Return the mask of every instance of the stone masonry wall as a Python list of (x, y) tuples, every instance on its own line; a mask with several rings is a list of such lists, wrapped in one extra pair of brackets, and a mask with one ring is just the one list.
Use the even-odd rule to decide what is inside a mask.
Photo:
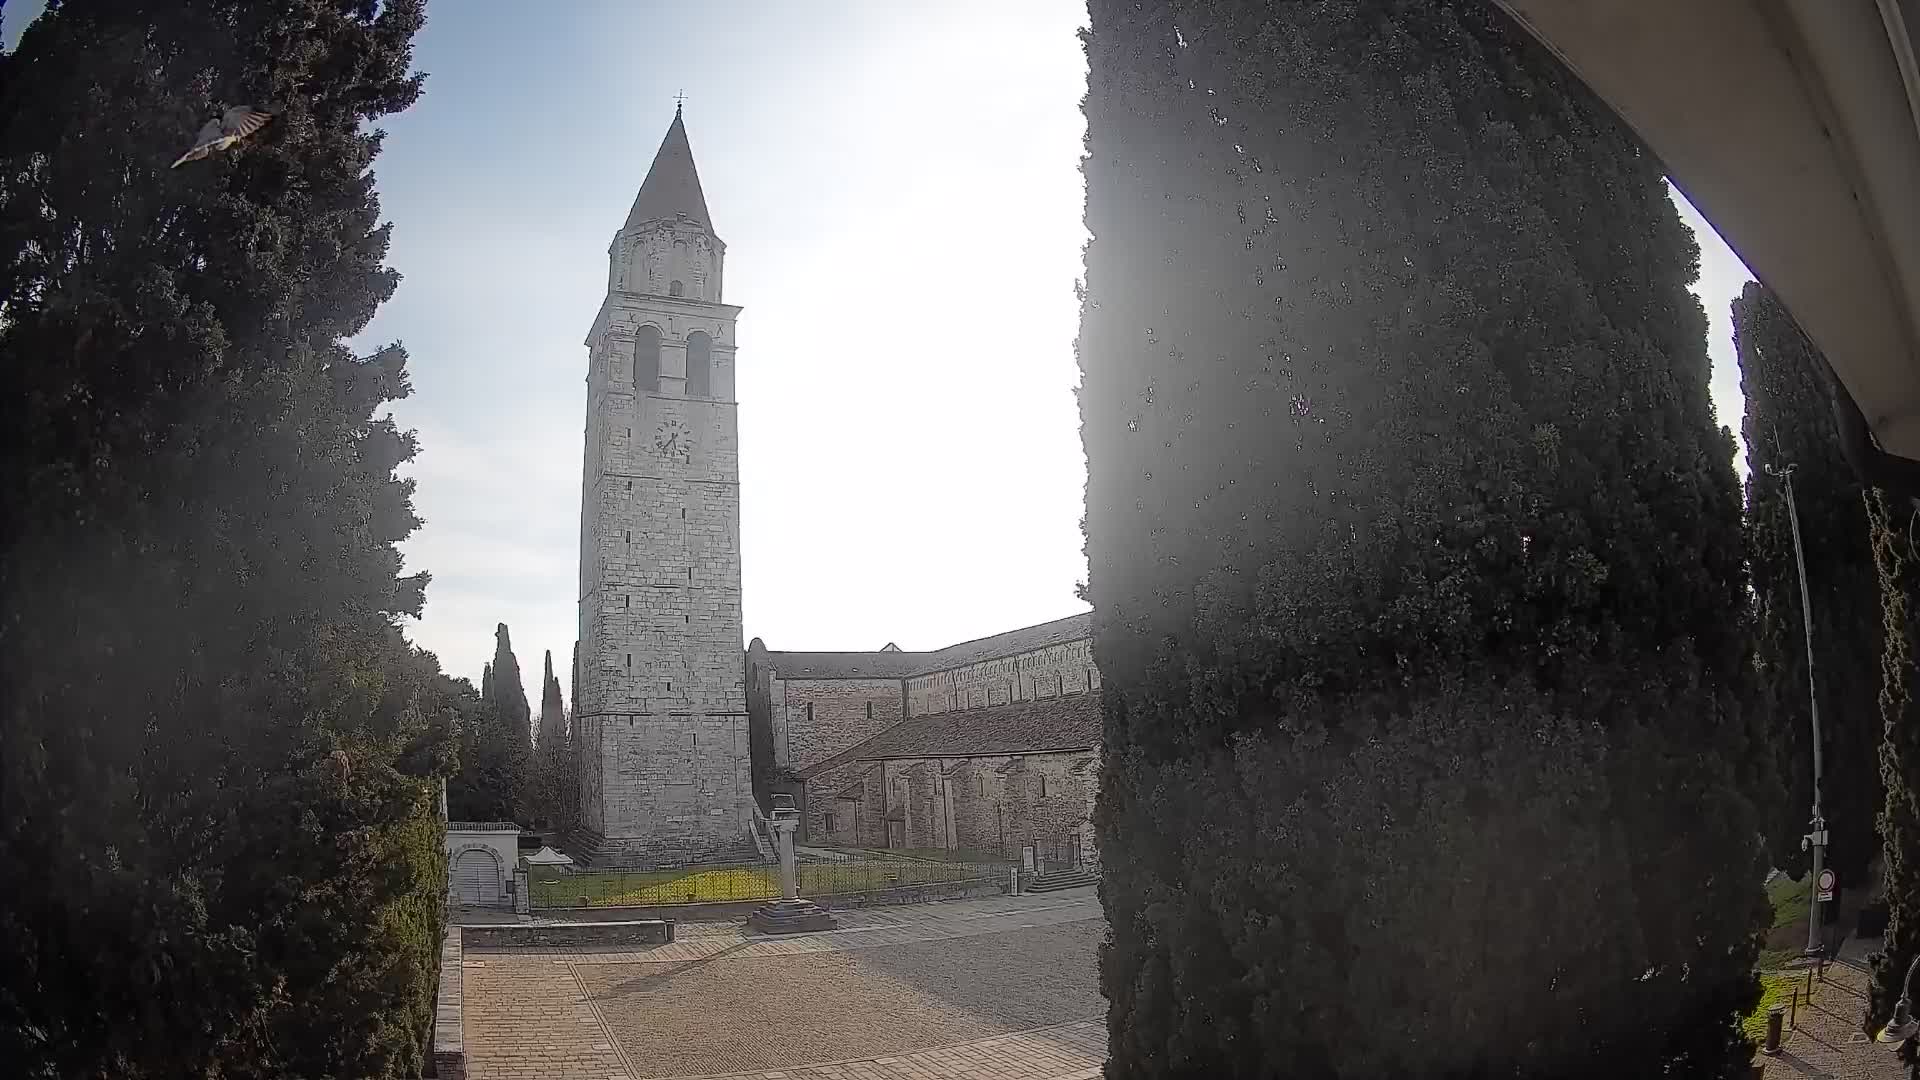
[(845, 679), (821, 680), (773, 678), (771, 691), (776, 761), (799, 771), (844, 751), (900, 722), (903, 718), (900, 679)]
[[(735, 309), (695, 299), (645, 295), (611, 291), (590, 335), (591, 363), (583, 484), (577, 727), (584, 732), (582, 813), (593, 859), (639, 863), (677, 862), (738, 851), (750, 828), (752, 802), (742, 653), (737, 408), (732, 401)], [(713, 337), (713, 398), (686, 397), (685, 340), (696, 329)], [(662, 332), (659, 392), (638, 392), (632, 380), (635, 329), (651, 324)]]
[(992, 659), (962, 667), (915, 676), (905, 680), (908, 716), (920, 716), (947, 711), (1054, 697), (1066, 693), (1097, 690), (1102, 683), (1092, 660), (1089, 640), (1082, 639), (1011, 656)]
[[(835, 806), (836, 835), (859, 836), (862, 844), (876, 847), (941, 848), (998, 853), (1010, 859), (1019, 858), (1023, 846), (1033, 845), (1041, 858), (1066, 859), (1077, 848), (1082, 862), (1097, 862), (1090, 816), (1098, 778), (1098, 755), (1088, 751), (953, 759), (908, 759), (861, 763), (858, 810), (843, 801)], [(851, 778), (838, 786), (841, 791), (853, 786)]]

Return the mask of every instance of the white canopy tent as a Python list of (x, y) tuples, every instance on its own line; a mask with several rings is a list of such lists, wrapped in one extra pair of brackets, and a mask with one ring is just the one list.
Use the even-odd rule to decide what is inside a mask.
[(1913, 32), (1920, 27), (1920, 0), (1497, 0), (1623, 116), (1662, 159), (1671, 177), (1759, 279), (1775, 291), (1824, 354), (1853, 401), (1839, 400), (1835, 411), (1853, 463), (1871, 481), (1920, 496), (1920, 196), (1920, 71)]

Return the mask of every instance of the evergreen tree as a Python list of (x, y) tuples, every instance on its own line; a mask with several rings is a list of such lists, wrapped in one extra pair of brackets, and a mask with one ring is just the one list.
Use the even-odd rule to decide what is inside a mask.
[(530, 776), (528, 803), (530, 819), (545, 828), (556, 829), (568, 824), (568, 797), (570, 762), (566, 744), (566, 719), (561, 691), (553, 670), (550, 650), (544, 658), (542, 706), (538, 734)]
[(543, 688), (539, 740), (538, 744), (546, 751), (558, 751), (565, 738), (565, 714), (562, 693), (554, 672), (551, 653), (547, 651), (544, 655)]
[(457, 725), (459, 740), (459, 767), (448, 783), (448, 816), (453, 821), (494, 821), (513, 820), (516, 813), (515, 796), (518, 772), (509, 741), (500, 737), (500, 726), (484, 691), (476, 691), (471, 683), (463, 679), (448, 679), (444, 691)]
[(507, 627), (503, 622), (496, 627), (496, 652), (491, 663), (484, 666), (478, 701), (466, 703), (461, 715), (464, 721), (460, 773), (449, 786), (449, 815), (456, 821), (523, 821), (535, 816), (532, 801), (537, 782), (529, 721), (529, 709)]
[[(446, 874), (435, 796), (449, 757), (450, 719), (432, 703), (426, 657), (404, 646), (390, 620), (419, 611), (425, 576), (402, 578), (397, 543), (419, 524), (395, 467), (414, 456), (414, 439), (381, 415), (408, 390), (404, 350), (394, 345), (361, 357), (346, 347), (395, 287), (370, 166), (382, 139), (372, 124), (418, 98), (409, 45), (423, 18), (418, 0), (355, 5), (321, 0), (53, 1), (0, 62), (0, 479), (0, 874), (0, 1057), (10, 1075), (37, 1077), (417, 1075), (431, 1018)], [(169, 170), (216, 103), (274, 105), (274, 124), (236, 151)]]
[[(1884, 734), (1879, 756), (1885, 794), (1879, 826), (1883, 842), (1884, 883), (1889, 913), (1883, 951), (1873, 957), (1873, 980), (1864, 1028), (1873, 1032), (1889, 1020), (1908, 970), (1920, 948), (1920, 553), (1920, 539), (1914, 532), (1915, 507), (1901, 505), (1877, 489), (1867, 496), (1873, 551), (1882, 589), (1884, 631), (1879, 705)], [(1911, 1042), (1899, 1050), (1910, 1077), (1920, 1077), (1920, 1065)]]
[(1746, 410), (1744, 429), (1749, 461), (1747, 528), (1749, 560), (1758, 608), (1756, 626), (1777, 773), (1788, 782), (1761, 805), (1777, 862), (1784, 866), (1801, 866), (1800, 839), (1808, 830), (1812, 793), (1807, 657), (1800, 588), (1784, 484), (1772, 470), (1791, 466), (1811, 601), (1825, 779), (1820, 797), (1832, 842), (1826, 859), (1844, 884), (1861, 885), (1879, 845), (1875, 823), (1884, 799), (1880, 773), (1881, 605), (1863, 486), (1840, 452), (1829, 399), (1825, 360), (1774, 296), (1758, 283), (1749, 283), (1732, 308)]
[(1080, 342), (1091, 596), (1107, 714), (1098, 820), (1111, 939), (1101, 954), (1113, 1076), (1745, 1076), (1750, 1050), (1735, 1021), (1752, 1002), (1763, 865), (1749, 790), (1760, 748), (1741, 705), (1751, 685), (1738, 484), (1709, 400), (1704, 314), (1689, 292), (1698, 251), (1667, 198), (1661, 170), (1626, 128), (1489, 5), (1434, 5), (1421, 0), (1177, 0), (1165, 6), (1094, 0), (1089, 35), (1088, 274)]
[(533, 745), (530, 710), (517, 659), (512, 649), (509, 630), (505, 623), (496, 626), (496, 651), (491, 666), (492, 680), (490, 701), (503, 728), (503, 737), (514, 739), (527, 748)]

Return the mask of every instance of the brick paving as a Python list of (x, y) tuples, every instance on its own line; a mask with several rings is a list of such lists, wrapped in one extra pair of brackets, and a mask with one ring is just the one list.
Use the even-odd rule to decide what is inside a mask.
[(616, 949), (573, 947), (467, 949), (464, 967), (468, 1075), (475, 1080), (632, 1080), (691, 1076), (770, 1080), (1079, 1080), (1096, 1076), (1105, 1056), (1104, 1003), (1097, 992), (1095, 950), (1105, 928), (1090, 889), (1065, 893), (841, 913), (838, 931), (785, 938), (750, 937), (733, 925), (682, 926), (674, 944)]

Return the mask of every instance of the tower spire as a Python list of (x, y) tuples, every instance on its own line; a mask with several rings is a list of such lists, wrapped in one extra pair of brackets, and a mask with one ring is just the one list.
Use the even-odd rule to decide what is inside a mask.
[(712, 225), (695, 165), (680, 108), (677, 104), (676, 113), (626, 219), (625, 228), (631, 228), (648, 221), (676, 218), (681, 213), (712, 231)]

